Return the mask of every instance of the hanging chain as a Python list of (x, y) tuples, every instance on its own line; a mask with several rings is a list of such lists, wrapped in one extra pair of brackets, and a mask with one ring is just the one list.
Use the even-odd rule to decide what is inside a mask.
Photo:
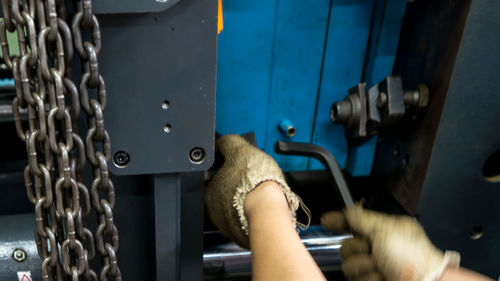
[[(107, 276), (121, 281), (121, 274), (117, 264), (118, 234), (113, 217), (113, 210), (115, 203), (115, 195), (113, 183), (110, 178), (107, 164), (110, 160), (111, 150), (110, 138), (104, 127), (103, 111), (106, 105), (106, 91), (104, 79), (99, 72), (98, 61), (97, 57), (101, 48), (101, 39), (99, 23), (92, 11), (92, 0), (77, 0), (78, 11), (73, 18), (72, 27), (75, 50), (79, 56), (82, 64), (83, 74), (79, 85), (81, 105), (87, 116), (88, 129), (85, 141), (85, 148), (88, 159), (93, 169), (93, 179), (91, 190), (92, 204), (98, 215), (98, 226), (95, 236), (96, 247), (103, 260), (103, 266), (100, 273), (100, 280), (107, 280)], [(85, 42), (82, 38), (82, 32), (87, 32), (91, 40)], [(97, 92), (97, 99), (89, 97), (89, 89)]]
[[(36, 227), (35, 238), (39, 254), (42, 260), (42, 277), (43, 281), (62, 280), (98, 280), (97, 274), (89, 265), (98, 251), (102, 264), (99, 280), (121, 280), (121, 274), (117, 264), (118, 234), (113, 218), (113, 209), (115, 202), (114, 186), (109, 177), (107, 163), (110, 159), (110, 138), (104, 127), (103, 112), (106, 105), (106, 93), (104, 81), (99, 72), (97, 56), (101, 47), (99, 22), (92, 11), (91, 0), (76, 1), (78, 9), (70, 28), (66, 22), (66, 8), (63, 0), (1, 0), (4, 18), (0, 25), (0, 40), (4, 61), (12, 71), (15, 83), (16, 95), (12, 104), (15, 125), (18, 136), (25, 142), (28, 156), (28, 164), (24, 170), (25, 184), (28, 198), (35, 206)], [(74, 48), (82, 63), (83, 72), (78, 89), (73, 82), (71, 72)], [(20, 56), (11, 57), (6, 33), (17, 31)], [(88, 128), (84, 142), (76, 132), (81, 108), (86, 113)], [(87, 160), (91, 163), (93, 175), (90, 191), (82, 182), (82, 174)], [(86, 219), (91, 210), (91, 204), (98, 215), (98, 226), (94, 234), (87, 228)], [(28, 127), (24, 129), (20, 109), (28, 109)], [(82, 32), (87, 32), (92, 41), (83, 41)], [(90, 98), (93, 93), (97, 98)]]

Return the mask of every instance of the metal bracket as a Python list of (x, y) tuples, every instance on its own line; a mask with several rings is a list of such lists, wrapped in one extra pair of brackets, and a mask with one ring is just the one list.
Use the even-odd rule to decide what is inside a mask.
[(100, 20), (103, 37), (100, 59), (99, 69), (105, 78), (108, 91), (108, 105), (105, 112), (106, 124), (112, 143), (112, 161), (109, 169), (114, 175), (157, 174), (207, 170), (212, 165), (214, 150), (215, 112), (215, 93), (217, 22), (217, 0), (196, 0), (194, 1), (181, 1), (167, 12), (147, 14), (107, 15)]

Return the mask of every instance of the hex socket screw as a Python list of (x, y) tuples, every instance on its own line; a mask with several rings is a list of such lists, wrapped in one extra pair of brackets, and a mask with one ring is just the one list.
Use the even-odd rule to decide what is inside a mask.
[(203, 161), (205, 157), (205, 152), (203, 148), (199, 147), (194, 147), (189, 153), (189, 160), (194, 164), (201, 164)]

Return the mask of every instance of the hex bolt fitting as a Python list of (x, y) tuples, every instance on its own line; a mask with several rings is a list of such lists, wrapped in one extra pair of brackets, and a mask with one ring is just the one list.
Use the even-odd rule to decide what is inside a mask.
[(203, 161), (205, 157), (205, 153), (204, 149), (199, 147), (196, 147), (192, 149), (189, 154), (189, 160), (194, 164), (201, 164)]
[(351, 118), (352, 110), (352, 106), (350, 101), (348, 100), (344, 100), (342, 101), (336, 102), (332, 105), (331, 110), (330, 118), (333, 123), (342, 124), (347, 124)]
[(130, 155), (125, 151), (119, 151), (114, 154), (113, 161), (116, 167), (121, 168), (123, 168), (127, 166), (130, 161)]
[(17, 249), (13, 252), (12, 257), (13, 259), (18, 262), (22, 262), (26, 260), (26, 254), (24, 250), (20, 249)]
[(293, 137), (296, 133), (296, 129), (292, 122), (288, 119), (284, 119), (280, 122), (279, 127), (279, 129), (282, 133), (288, 137)]
[(429, 102), (429, 90), (427, 86), (423, 84), (419, 84), (421, 85), (418, 85), (418, 90), (409, 91), (405, 91), (403, 95), (404, 102), (406, 106), (419, 108), (418, 109), (427, 107)]

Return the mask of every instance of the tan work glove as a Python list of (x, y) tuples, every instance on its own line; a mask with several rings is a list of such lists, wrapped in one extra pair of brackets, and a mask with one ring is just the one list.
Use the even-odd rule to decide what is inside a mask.
[(277, 164), (270, 156), (248, 143), (240, 135), (226, 135), (217, 140), (216, 145), (225, 160), (223, 165), (212, 179), (206, 188), (205, 201), (208, 213), (212, 221), (225, 236), (229, 238), (237, 244), (245, 248), (249, 249), (248, 230), (248, 223), (243, 208), (245, 199), (248, 193), (261, 183), (267, 181), (274, 181), (280, 185), (287, 199), (293, 223), (296, 224), (296, 212), (300, 203), (300, 198), (292, 192), (285, 181), (281, 170)]
[(346, 208), (343, 213), (339, 212), (328, 212), (321, 217), (321, 222), (324, 228), (331, 230), (344, 231), (352, 230), (354, 237), (344, 241), (339, 253), (343, 260), (342, 269), (348, 280), (365, 281), (377, 281), (381, 280), (394, 281), (433, 281), (439, 279), (447, 266), (459, 267), (460, 255), (456, 252), (448, 251), (444, 253), (433, 246), (419, 223), (413, 218), (406, 216), (392, 216), (363, 209), (359, 204)]

